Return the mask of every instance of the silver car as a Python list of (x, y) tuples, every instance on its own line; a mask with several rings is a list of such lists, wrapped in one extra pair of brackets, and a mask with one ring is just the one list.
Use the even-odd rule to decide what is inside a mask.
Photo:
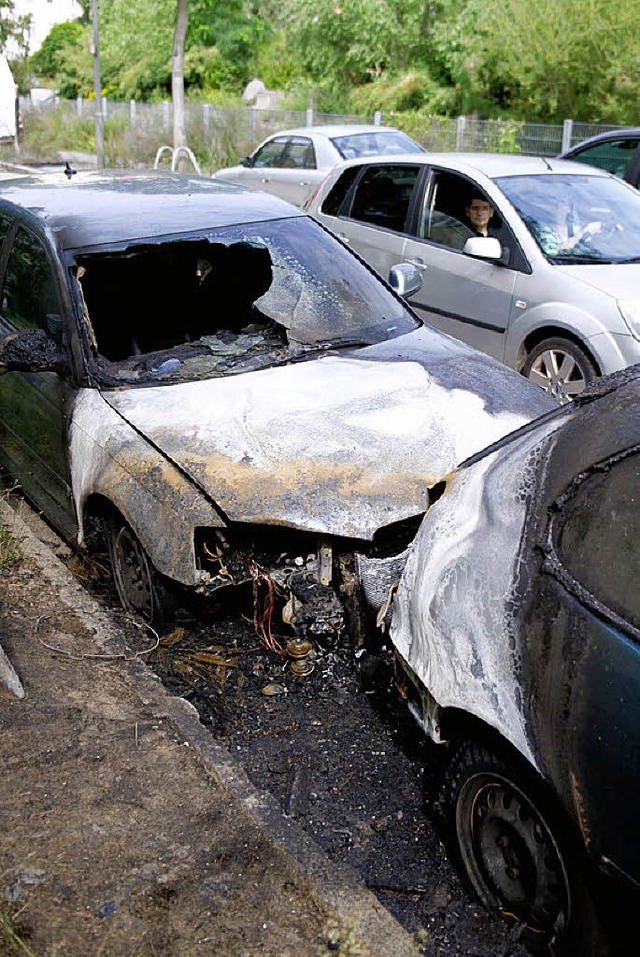
[(333, 167), (345, 160), (382, 154), (415, 153), (423, 152), (423, 148), (406, 134), (394, 128), (377, 125), (353, 124), (298, 128), (282, 131), (265, 139), (250, 156), (241, 157), (237, 166), (219, 170), (213, 174), (213, 178), (263, 189), (297, 205), (303, 205)]
[(532, 157), (483, 154), (426, 154), (422, 156), (388, 157), (348, 162), (332, 172), (306, 209), (361, 255), (384, 276), (400, 260), (415, 265), (423, 274), (422, 288), (409, 300), (431, 324), (507, 363), (565, 402), (581, 391), (588, 379), (640, 362), (640, 194), (608, 173), (576, 163)]

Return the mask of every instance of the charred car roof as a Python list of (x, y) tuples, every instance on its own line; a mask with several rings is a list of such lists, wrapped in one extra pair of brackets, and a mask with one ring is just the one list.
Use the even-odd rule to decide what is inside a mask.
[(44, 223), (54, 233), (61, 248), (67, 250), (147, 239), (257, 221), (304, 216), (301, 211), (270, 194), (193, 176), (154, 170), (150, 171), (80, 171), (68, 178), (64, 172), (18, 177), (3, 183), (0, 199), (0, 209), (11, 203), (11, 212), (23, 215), (25, 210)]

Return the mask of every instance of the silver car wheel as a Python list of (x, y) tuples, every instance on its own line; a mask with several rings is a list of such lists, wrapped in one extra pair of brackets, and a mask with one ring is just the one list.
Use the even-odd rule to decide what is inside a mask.
[(523, 372), (530, 380), (552, 395), (562, 403), (566, 403), (584, 390), (587, 382), (597, 374), (594, 364), (584, 351), (573, 342), (559, 338), (545, 340), (538, 344), (528, 356)]

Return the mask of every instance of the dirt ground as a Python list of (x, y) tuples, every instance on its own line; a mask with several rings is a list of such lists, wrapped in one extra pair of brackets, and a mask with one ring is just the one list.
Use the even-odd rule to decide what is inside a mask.
[[(323, 858), (294, 836), (295, 851), (308, 858), (306, 871), (273, 835), (261, 824), (272, 812), (219, 750), (207, 754), (208, 735), (189, 706), (170, 696), (139, 661), (124, 662), (115, 649), (97, 647), (94, 633), (104, 629), (95, 615), (96, 630), (86, 623), (95, 603), (84, 601), (82, 588), (67, 574), (65, 603), (59, 589), (32, 561), (0, 577), (0, 641), (26, 687), (24, 700), (0, 693), (0, 816), (3, 840), (0, 850), (0, 909), (37, 957), (85, 957), (89, 955), (265, 955), (297, 957), (333, 952), (345, 955), (386, 955), (385, 939), (403, 955), (413, 951), (410, 939), (375, 899), (339, 874), (323, 874)], [(131, 641), (149, 647), (149, 636), (134, 631)], [(10, 950), (0, 932), (0, 953), (24, 953), (21, 949)], [(69, 597), (82, 608), (81, 615), (70, 609)]]
[[(0, 783), (4, 844), (0, 858), (0, 890), (37, 955), (122, 954), (311, 955), (334, 951), (344, 955), (369, 953), (344, 908), (335, 911), (291, 859), (236, 807), (230, 814), (227, 792), (197, 763), (161, 713), (140, 713), (140, 702), (119, 661), (81, 657), (96, 651), (91, 636), (31, 565), (0, 578), (2, 642), (21, 675), (28, 675), (26, 700), (3, 702), (0, 711), (1, 752), (9, 770)], [(385, 656), (371, 661), (344, 642), (332, 647), (316, 646), (311, 674), (295, 678), (287, 662), (260, 644), (245, 609), (229, 604), (208, 617), (184, 615), (145, 659), (171, 692), (192, 704), (214, 739), (260, 794), (271, 795), (277, 814), (309, 836), (337, 874), (344, 865), (408, 933), (392, 947), (393, 922), (377, 933), (380, 955), (399, 955), (405, 946), (415, 954), (469, 957), (524, 957), (525, 949), (504, 925), (491, 919), (463, 888), (423, 807), (424, 766), (437, 770), (437, 757), (419, 740), (392, 692)], [(149, 647), (149, 637), (126, 627), (130, 646)], [(90, 586), (109, 605), (113, 600), (99, 577)], [(66, 654), (54, 653), (44, 643), (63, 648)]]

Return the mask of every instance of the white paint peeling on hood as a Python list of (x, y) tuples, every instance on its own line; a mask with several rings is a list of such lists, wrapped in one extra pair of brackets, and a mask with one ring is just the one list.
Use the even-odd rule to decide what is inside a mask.
[(281, 524), (341, 536), (370, 538), (378, 528), (425, 510), (427, 487), (448, 473), (463, 459), (528, 421), (528, 416), (506, 412), (489, 414), (481, 397), (471, 391), (445, 388), (432, 378), (419, 362), (330, 356), (297, 364), (208, 380), (102, 393), (107, 402), (172, 460), (185, 470), (233, 521)]
[(517, 594), (526, 584), (527, 569), (519, 567), (520, 547), (527, 513), (526, 494), (529, 483), (540, 481), (539, 445), (563, 421), (557, 417), (544, 428), (526, 434), (456, 473), (448, 484), (445, 494), (430, 508), (417, 535), (396, 596), (390, 633), (393, 644), (440, 706), (458, 708), (476, 716), (496, 729), (535, 765), (535, 761), (526, 737), (519, 673), (521, 640), (518, 630)]

